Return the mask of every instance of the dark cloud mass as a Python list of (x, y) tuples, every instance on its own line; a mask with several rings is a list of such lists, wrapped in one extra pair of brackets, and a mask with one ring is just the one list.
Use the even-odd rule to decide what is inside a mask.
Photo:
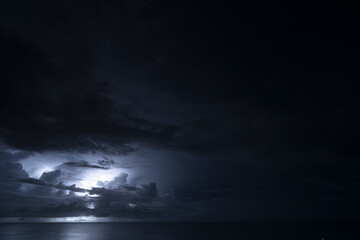
[(0, 8), (0, 112), (0, 217), (52, 217), (85, 216), (203, 221), (266, 220), (358, 220), (360, 193), (360, 168), (357, 141), (359, 134), (359, 116), (357, 80), (359, 76), (357, 62), (359, 51), (355, 7), (299, 1), (284, 2), (248, 1), (231, 4), (196, 1), (24, 1), (1, 1)]

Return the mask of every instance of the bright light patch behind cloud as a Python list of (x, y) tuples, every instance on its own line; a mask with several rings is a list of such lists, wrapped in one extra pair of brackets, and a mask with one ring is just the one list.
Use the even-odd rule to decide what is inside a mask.
[(82, 172), (79, 178), (81, 179), (74, 183), (81, 188), (90, 189), (94, 187), (99, 187), (98, 182), (99, 181), (105, 182), (110, 181), (111, 181), (116, 177), (122, 172), (125, 172), (121, 169), (110, 169), (106, 170), (100, 169), (87, 169)]
[(43, 153), (39, 154), (35, 154), (28, 157), (20, 161), (24, 169), (29, 175), (30, 177), (34, 178), (38, 178), (45, 172), (54, 170), (56, 166), (57, 166), (66, 161), (66, 159), (64, 159), (64, 154), (50, 153)]

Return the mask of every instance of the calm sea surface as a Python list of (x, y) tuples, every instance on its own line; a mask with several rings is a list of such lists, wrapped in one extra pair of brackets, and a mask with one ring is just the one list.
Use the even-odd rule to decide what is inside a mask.
[(228, 239), (257, 240), (261, 239), (274, 240), (282, 239), (325, 240), (337, 239), (341, 240), (354, 239), (360, 239), (360, 223), (18, 223), (8, 224), (2, 223), (0, 226), (0, 240), (84, 240), (111, 239), (128, 240), (143, 239), (147, 240), (156, 239), (189, 239)]

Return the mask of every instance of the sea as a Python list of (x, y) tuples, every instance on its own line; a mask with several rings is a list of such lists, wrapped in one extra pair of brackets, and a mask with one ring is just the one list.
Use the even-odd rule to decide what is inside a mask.
[(3, 240), (161, 240), (183, 240), (204, 239), (209, 240), (216, 239), (267, 240), (332, 240), (337, 239), (341, 240), (360, 239), (360, 223), (330, 222), (240, 222), (232, 223), (225, 222), (217, 223), (213, 222), (209, 223), (200, 222), (170, 223), (169, 222), (161, 223), (148, 222), (144, 223), (139, 222), (131, 223), (111, 223), (107, 222), (97, 223), (89, 223), (82, 222), (78, 223), (0, 223), (0, 239)]

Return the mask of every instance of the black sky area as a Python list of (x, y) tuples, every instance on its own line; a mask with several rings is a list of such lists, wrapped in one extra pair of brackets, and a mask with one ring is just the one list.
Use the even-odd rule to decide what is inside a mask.
[[(145, 1), (141, 0), (115, 1), (27, 1), (13, 0), (0, 2), (0, 110), (0, 217), (47, 217), (88, 216), (195, 221), (301, 220), (350, 221), (360, 220), (360, 168), (358, 148), (359, 128), (359, 101), (357, 83), (359, 76), (359, 33), (357, 8), (350, 4), (335, 2), (299, 1)], [(86, 187), (92, 176), (104, 176), (112, 171), (116, 172), (111, 181), (100, 179), (96, 186)]]

